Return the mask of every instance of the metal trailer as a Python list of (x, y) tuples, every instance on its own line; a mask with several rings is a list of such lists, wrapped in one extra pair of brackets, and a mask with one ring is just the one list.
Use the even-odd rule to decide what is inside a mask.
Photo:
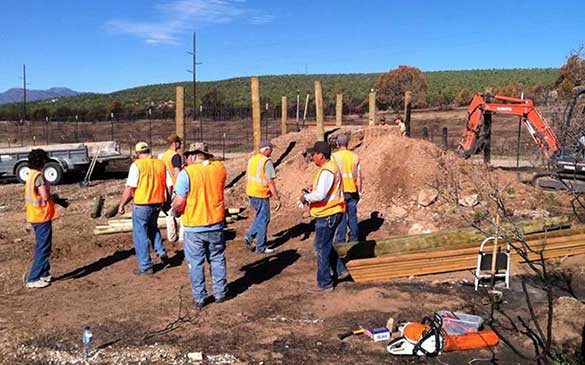
[(112, 141), (105, 142), (97, 142), (74, 144), (60, 144), (40, 146), (30, 146), (15, 148), (0, 149), (0, 177), (10, 177), (15, 176), (21, 183), (25, 182), (29, 170), (27, 162), (28, 158), (28, 153), (33, 149), (43, 149), (48, 153), (50, 160), (47, 164), (44, 170), (44, 176), (49, 183), (54, 185), (59, 184), (66, 173), (86, 171), (94, 157), (96, 161), (96, 165), (94, 169), (94, 174), (98, 175), (104, 171), (107, 164), (113, 160), (126, 159), (130, 156), (123, 155), (120, 151), (119, 143)]

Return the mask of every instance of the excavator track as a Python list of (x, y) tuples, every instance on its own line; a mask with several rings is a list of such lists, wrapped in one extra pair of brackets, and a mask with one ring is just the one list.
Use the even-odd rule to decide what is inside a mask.
[(532, 184), (546, 190), (571, 190), (577, 193), (585, 193), (585, 176), (581, 176), (573, 174), (555, 173), (538, 173), (532, 179)]

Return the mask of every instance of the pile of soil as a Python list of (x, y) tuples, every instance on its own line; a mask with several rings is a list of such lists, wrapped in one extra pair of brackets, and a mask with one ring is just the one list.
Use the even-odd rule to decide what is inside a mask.
[[(481, 163), (462, 159), (452, 152), (446, 152), (434, 144), (423, 140), (401, 137), (396, 126), (357, 127), (337, 128), (328, 134), (328, 141), (333, 145), (338, 134), (343, 133), (351, 135), (350, 149), (358, 155), (362, 164), (363, 194), (357, 209), (361, 219), (374, 216), (385, 219), (387, 226), (391, 221), (393, 234), (406, 234), (412, 225), (423, 223), (436, 229), (453, 228), (468, 224), (470, 217), (476, 216), (487, 209), (490, 200), (489, 193), (499, 191), (511, 214), (516, 211), (525, 214), (537, 209), (543, 214), (549, 214), (563, 205), (564, 193), (556, 192), (543, 192), (519, 181), (515, 173), (490, 168)], [(311, 186), (317, 167), (303, 152), (315, 142), (315, 128), (309, 128), (297, 133), (290, 133), (272, 140), (276, 147), (271, 158), (277, 166), (277, 186), (284, 204), (280, 214), (300, 219), (308, 217), (307, 209), (299, 209), (296, 204), (302, 188)], [(251, 153), (225, 162), (233, 182), (228, 185), (227, 199), (230, 206), (246, 206), (245, 183), (245, 168)], [(438, 197), (428, 206), (420, 206), (417, 195), (424, 190), (433, 192)], [(462, 209), (459, 200), (476, 194), (478, 200), (470, 207)], [(394, 207), (398, 207), (405, 212), (397, 215)]]

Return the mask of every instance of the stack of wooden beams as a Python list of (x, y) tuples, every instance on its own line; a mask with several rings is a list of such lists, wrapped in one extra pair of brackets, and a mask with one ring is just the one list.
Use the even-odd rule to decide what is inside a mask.
[[(480, 243), (486, 235), (474, 229), (455, 231), (447, 231), (424, 235), (408, 236), (400, 236), (378, 241), (355, 242), (335, 247), (338, 254), (348, 259), (347, 266), (353, 278), (357, 282), (380, 280), (388, 280), (403, 277), (476, 269)], [(570, 228), (567, 217), (556, 217), (551, 219), (520, 223), (513, 226), (502, 225), (501, 230), (507, 233), (506, 237), (515, 237), (510, 230), (518, 228), (528, 247), (523, 247), (530, 260), (538, 259), (541, 250), (545, 259), (581, 254), (585, 254), (585, 226)], [(525, 259), (513, 247), (523, 248), (522, 242), (511, 242), (510, 258), (511, 262), (521, 262)], [(492, 252), (492, 242), (485, 249), (487, 254)], [(505, 250), (505, 243), (500, 240), (500, 248)]]
[[(347, 266), (355, 282), (361, 282), (379, 280), (387, 280), (396, 278), (464, 270), (476, 268), (478, 253), (478, 244), (469, 247), (465, 247), (443, 250), (438, 250), (416, 253), (393, 255), (367, 259), (348, 261)], [(585, 228), (556, 231), (547, 235), (534, 235), (540, 237), (528, 237), (526, 243), (531, 250), (525, 250), (530, 260), (540, 259), (539, 251), (543, 249), (543, 255), (545, 259), (555, 258), (579, 254), (585, 254)], [(510, 254), (510, 262), (523, 262), (524, 258), (520, 256), (516, 250), (512, 248)], [(522, 243), (512, 241), (511, 246), (522, 248)], [(503, 242), (499, 247), (504, 248)]]
[[(128, 212), (118, 218), (110, 219), (108, 220), (107, 224), (96, 225), (94, 231), (94, 235), (100, 235), (120, 233), (131, 232), (132, 230), (132, 219), (131, 212)], [(243, 208), (226, 208), (226, 223), (230, 223), (243, 218), (240, 214), (243, 210)], [(157, 224), (159, 228), (166, 228), (166, 215), (162, 212), (160, 212)]]

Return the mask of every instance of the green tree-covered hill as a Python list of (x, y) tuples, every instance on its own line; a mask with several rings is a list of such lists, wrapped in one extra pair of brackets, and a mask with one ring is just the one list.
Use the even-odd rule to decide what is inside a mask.
[[(166, 111), (170, 114), (174, 108), (175, 90), (176, 86), (181, 85), (185, 87), (185, 101), (188, 112), (192, 107), (192, 84), (187, 82), (151, 85), (122, 90), (107, 94), (88, 93), (73, 97), (62, 98), (54, 101), (40, 101), (27, 103), (27, 118), (41, 121), (47, 115), (52, 118), (65, 118), (78, 114), (86, 118), (102, 118), (112, 112), (117, 114), (143, 116), (149, 108), (156, 112)], [(381, 73), (369, 73), (365, 74), (329, 74), (260, 76), (261, 105), (268, 103), (271, 108), (276, 109), (280, 104), (281, 96), (288, 96), (290, 105), (295, 105), (298, 90), (303, 104), (307, 93), (313, 93), (315, 80), (322, 80), (326, 108), (334, 106), (336, 92), (342, 92), (347, 107), (357, 111), (367, 106), (367, 94), (375, 85)], [(488, 87), (501, 88), (513, 82), (517, 83), (522, 91), (529, 91), (535, 88), (553, 88), (560, 75), (559, 69), (547, 68), (545, 69), (531, 69), (436, 71), (424, 73), (428, 86), (426, 104), (421, 106), (431, 106), (452, 101), (461, 90), (466, 88), (472, 92), (481, 91)], [(203, 108), (207, 111), (211, 108), (221, 109), (250, 108), (250, 81), (249, 76), (218, 81), (197, 83), (197, 105), (203, 104)], [(22, 114), (22, 103), (1, 105), (0, 110), (0, 119), (11, 120), (20, 119)]]

